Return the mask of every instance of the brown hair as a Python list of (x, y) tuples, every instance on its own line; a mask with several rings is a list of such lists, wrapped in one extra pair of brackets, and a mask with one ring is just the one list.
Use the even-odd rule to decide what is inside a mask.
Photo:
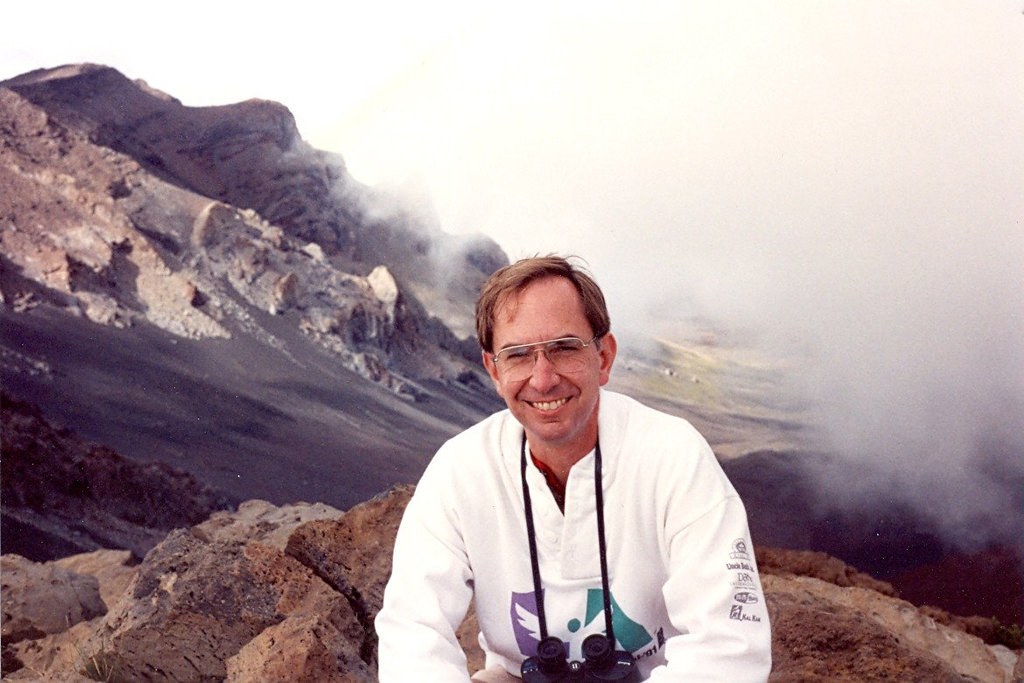
[(585, 316), (595, 335), (600, 337), (610, 331), (610, 319), (604, 297), (595, 280), (580, 267), (561, 256), (549, 255), (523, 259), (500, 269), (491, 275), (483, 287), (476, 308), (476, 325), (478, 341), (483, 351), (492, 352), (494, 326), (497, 309), (511, 297), (517, 294), (533, 282), (548, 277), (561, 277), (570, 281), (579, 293)]

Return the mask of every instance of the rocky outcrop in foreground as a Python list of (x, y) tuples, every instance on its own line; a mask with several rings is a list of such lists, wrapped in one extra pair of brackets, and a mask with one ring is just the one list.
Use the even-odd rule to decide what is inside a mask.
[[(202, 524), (172, 532), (136, 566), (124, 551), (102, 551), (36, 564), (15, 555), (3, 555), (3, 674), (9, 680), (93, 680), (374, 681), (377, 648), (372, 626), (390, 570), (391, 546), (412, 487), (400, 487), (344, 513), (323, 504), (274, 505), (256, 500), (242, 504), (236, 512), (217, 512)], [(773, 624), (774, 681), (845, 680), (1019, 681), (1021, 655), (938, 621), (929, 614), (891, 595), (892, 588), (820, 553), (759, 549), (765, 591)], [(482, 664), (471, 613), (460, 635), (471, 669)]]

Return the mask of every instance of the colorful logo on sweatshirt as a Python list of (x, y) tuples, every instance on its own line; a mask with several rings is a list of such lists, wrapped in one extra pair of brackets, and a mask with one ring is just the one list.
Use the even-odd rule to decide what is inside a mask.
[[(535, 595), (533, 591), (526, 593), (513, 592), (511, 596), (510, 614), (513, 631), (520, 651), (526, 657), (535, 656), (540, 640), (540, 631), (537, 604)], [(612, 615), (612, 626), (616, 639), (623, 650), (630, 652), (636, 652), (650, 645), (654, 640), (646, 629), (623, 612), (612, 594), (610, 600)], [(603, 633), (605, 624), (603, 593), (601, 589), (587, 589), (586, 611), (581, 620), (577, 618), (569, 619), (564, 628), (580, 641), (592, 633)], [(557, 635), (560, 630), (548, 621), (549, 634)]]

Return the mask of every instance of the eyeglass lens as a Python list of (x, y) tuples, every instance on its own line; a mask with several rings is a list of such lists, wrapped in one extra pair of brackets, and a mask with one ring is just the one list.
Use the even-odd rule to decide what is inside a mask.
[(541, 343), (507, 348), (497, 354), (496, 360), (509, 379), (515, 380), (527, 378), (533, 372), (538, 355), (542, 353), (558, 372), (573, 372), (580, 369), (584, 363), (584, 352), (588, 344), (577, 338), (564, 338)]

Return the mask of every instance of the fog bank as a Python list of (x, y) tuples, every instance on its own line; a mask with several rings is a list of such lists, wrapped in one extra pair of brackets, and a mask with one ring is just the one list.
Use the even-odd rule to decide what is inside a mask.
[(768, 356), (797, 359), (786, 389), (810, 400), (813, 418), (827, 429), (828, 448), (856, 463), (856, 476), (822, 478), (821, 490), (835, 500), (909, 500), (958, 539), (981, 534), (1019, 538), (1020, 482), (1024, 481), (1024, 295), (1024, 88), (1024, 28), (1019, 3), (795, 3), (673, 7), (643, 6), (626, 17), (596, 8), (582, 16), (554, 10), (480, 19), (425, 60), (360, 139), (340, 134), (354, 173), (376, 174), (394, 185), (415, 177), (418, 191), (430, 195), (443, 230), (484, 233), (497, 239), (513, 258), (552, 251), (582, 255), (608, 291), (615, 329), (625, 343), (640, 343), (665, 320), (700, 315), (750, 336)]

